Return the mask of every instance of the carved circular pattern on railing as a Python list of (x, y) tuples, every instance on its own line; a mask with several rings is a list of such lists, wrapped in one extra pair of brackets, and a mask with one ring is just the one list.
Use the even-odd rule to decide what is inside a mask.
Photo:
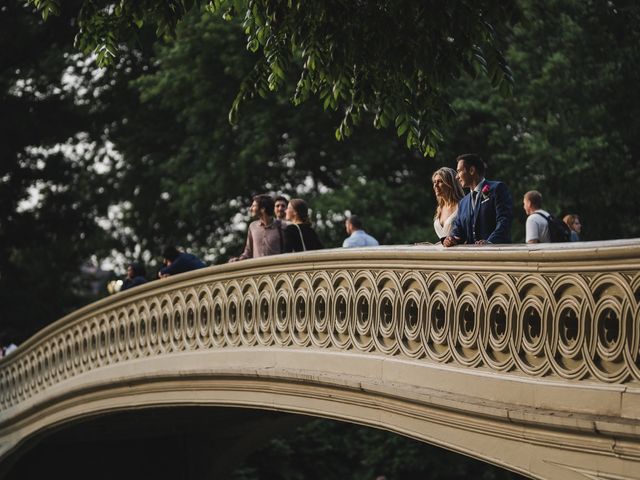
[(339, 349), (402, 356), (421, 361), (445, 363), (450, 361), (468, 368), (486, 368), (501, 372), (515, 371), (534, 376), (554, 375), (566, 379), (590, 379), (609, 383), (640, 379), (640, 274), (524, 274), (439, 272), (411, 270), (343, 270), (255, 275), (227, 281), (208, 282), (145, 299), (77, 321), (36, 346), (0, 370), (0, 409), (5, 409), (53, 385), (87, 371), (130, 360), (195, 350), (259, 346), (263, 347)]

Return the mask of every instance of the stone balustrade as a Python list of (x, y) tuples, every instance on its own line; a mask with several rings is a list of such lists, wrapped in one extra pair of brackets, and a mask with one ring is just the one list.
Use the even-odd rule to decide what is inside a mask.
[(142, 357), (165, 356), (181, 351), (261, 346), (266, 347), (354, 350), (408, 358), (416, 361), (446, 363), (530, 376), (617, 383), (640, 380), (640, 241), (570, 244), (563, 248), (471, 247), (445, 250), (434, 247), (394, 247), (346, 251), (335, 250), (297, 255), (285, 255), (211, 268), (149, 284), (99, 301), (49, 326), (0, 363), (0, 411), (21, 402), (58, 383), (82, 373)]
[[(603, 242), (475, 247), (404, 246), (330, 250), (276, 256), (212, 267), (146, 284), (93, 303), (44, 328), (0, 362), (0, 460), (18, 449), (26, 439), (83, 416), (145, 405), (209, 405), (263, 407), (355, 421), (392, 430), (466, 453), (539, 478), (591, 478), (592, 472), (610, 472), (597, 478), (635, 478), (640, 457), (640, 239)], [(530, 446), (529, 459), (518, 453), (522, 443)]]

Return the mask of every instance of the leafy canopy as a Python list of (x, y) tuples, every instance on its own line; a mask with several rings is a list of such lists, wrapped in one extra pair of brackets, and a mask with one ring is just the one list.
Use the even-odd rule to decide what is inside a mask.
[[(340, 246), (345, 236), (343, 221), (346, 209), (366, 218), (366, 228), (383, 243), (405, 243), (429, 238), (421, 225), (416, 230), (414, 223), (425, 207), (412, 200), (424, 195), (424, 186), (429, 182), (432, 166), (418, 154), (407, 150), (392, 132), (373, 129), (371, 124), (364, 124), (345, 141), (336, 142), (330, 129), (338, 114), (311, 103), (296, 109), (286, 98), (293, 93), (284, 88), (265, 99), (258, 98), (246, 100), (252, 115), (242, 115), (234, 127), (229, 124), (227, 114), (240, 82), (252, 68), (256, 56), (242, 47), (242, 27), (235, 21), (228, 22), (194, 10), (177, 25), (175, 42), (157, 45), (154, 56), (144, 62), (151, 66), (128, 82), (131, 99), (100, 96), (98, 100), (118, 109), (109, 128), (109, 137), (123, 157), (115, 176), (120, 200), (126, 204), (124, 221), (135, 235), (130, 242), (120, 235), (132, 251), (136, 245), (150, 252), (157, 252), (161, 244), (169, 242), (168, 235), (218, 262), (241, 249), (247, 232), (239, 232), (233, 218), (250, 204), (252, 194), (267, 191), (277, 191), (291, 197), (302, 196), (312, 206), (318, 231), (326, 246)], [(104, 80), (108, 85), (121, 68), (121, 60), (118, 65), (105, 71)]]
[[(242, 20), (248, 50), (260, 53), (251, 72), (242, 83), (229, 115), (234, 124), (243, 101), (256, 95), (264, 96), (288, 83), (296, 85), (292, 100), (296, 104), (317, 96), (324, 108), (341, 112), (341, 117), (335, 135), (339, 139), (349, 136), (366, 111), (374, 113), (373, 123), (376, 128), (392, 126), (405, 138), (407, 147), (416, 148), (427, 156), (433, 156), (437, 145), (443, 138), (438, 128), (451, 114), (447, 86), (466, 71), (474, 75), (485, 74), (504, 95), (511, 91), (513, 79), (502, 53), (501, 44), (515, 11), (515, 0), (450, 0), (446, 1), (382, 0), (328, 0), (321, 2), (306, 2), (302, 0), (213, 0), (209, 2), (193, 0), (122, 0), (118, 2), (85, 0), (78, 12), (79, 33), (76, 45), (87, 53), (94, 52), (101, 66), (111, 64), (121, 45), (135, 40), (138, 32), (145, 23), (155, 25), (157, 35), (167, 37), (173, 35), (177, 24), (189, 11), (205, 4), (211, 13)], [(59, 11), (59, 0), (28, 0), (46, 17)]]
[(523, 240), (526, 216), (518, 201), (527, 190), (535, 189), (543, 194), (543, 208), (557, 216), (578, 213), (583, 225), (582, 240), (597, 240), (639, 237), (640, 229), (635, 212), (640, 201), (640, 118), (636, 113), (640, 108), (640, 92), (636, 87), (640, 82), (640, 52), (637, 47), (640, 42), (640, 9), (636, 3), (625, 0), (602, 2), (598, 0), (555, 0), (542, 3), (533, 0), (519, 0), (523, 21), (514, 28), (506, 54), (517, 81), (512, 98), (499, 97), (483, 80), (472, 83), (462, 79), (452, 85), (451, 91), (456, 117), (443, 131), (447, 141), (435, 158), (449, 161), (463, 151), (479, 152), (489, 163), (488, 177), (501, 179), (507, 183), (516, 201), (514, 211), (518, 221), (514, 222), (512, 233), (514, 240)]
[(0, 130), (3, 136), (0, 145), (0, 277), (0, 342), (13, 341), (18, 343), (42, 326), (94, 299), (97, 280), (85, 263), (92, 255), (105, 255), (113, 246), (96, 219), (106, 216), (112, 192), (104, 184), (105, 175), (97, 171), (95, 163), (105, 158), (96, 142), (103, 130), (87, 102), (78, 101), (76, 88), (62, 79), (75, 62), (72, 55), (74, 32), (68, 11), (76, 4), (69, 0), (56, 18), (43, 22), (20, 2), (8, 2), (0, 8), (0, 43), (3, 47), (0, 57)]

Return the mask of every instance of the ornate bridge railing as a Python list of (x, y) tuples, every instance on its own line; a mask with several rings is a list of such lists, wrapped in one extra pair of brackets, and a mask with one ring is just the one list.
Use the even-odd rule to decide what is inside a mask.
[[(441, 366), (516, 379), (576, 385), (636, 393), (640, 376), (640, 240), (552, 246), (464, 247), (445, 250), (435, 247), (388, 247), (354, 250), (335, 250), (272, 257), (210, 268), (142, 286), (89, 305), (39, 332), (10, 356), (0, 361), (0, 446), (3, 428), (11, 430), (13, 420), (32, 414), (49, 389), (115, 365), (194, 352), (246, 349), (308, 350), (368, 355), (405, 361), (414, 366)], [(639, 430), (640, 404), (612, 413), (625, 417), (636, 426), (624, 438), (633, 438)], [(599, 413), (612, 414), (609, 406)]]

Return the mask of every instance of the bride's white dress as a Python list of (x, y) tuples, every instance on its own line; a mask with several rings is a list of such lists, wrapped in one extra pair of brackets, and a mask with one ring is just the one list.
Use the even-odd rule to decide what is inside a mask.
[(434, 219), (434, 227), (437, 237), (441, 239), (450, 235), (452, 228), (458, 213), (456, 208), (456, 211), (448, 217), (445, 221), (443, 225), (440, 222), (438, 218)]

